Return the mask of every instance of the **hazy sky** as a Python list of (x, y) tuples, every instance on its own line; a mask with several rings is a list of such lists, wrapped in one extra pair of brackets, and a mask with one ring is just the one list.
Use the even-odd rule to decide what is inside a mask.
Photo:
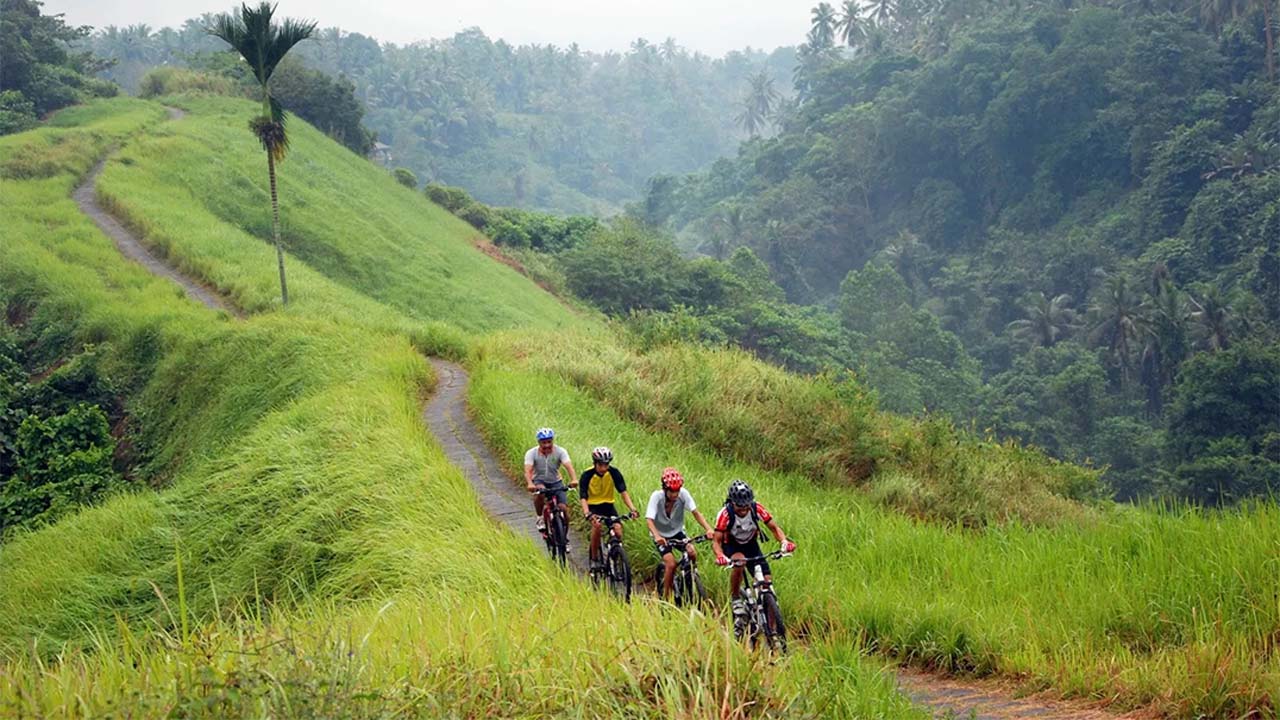
[[(818, 0), (597, 0), (557, 0), (537, 2), (530, 0), (453, 0), (449, 2), (416, 2), (409, 0), (309, 0), (279, 0), (279, 15), (317, 20), (321, 27), (336, 26), (394, 43), (445, 37), (465, 28), (477, 26), (493, 39), (502, 38), (513, 44), (548, 43), (565, 46), (574, 41), (589, 50), (624, 49), (638, 36), (656, 43), (671, 35), (682, 46), (716, 56), (748, 46), (770, 50), (782, 45), (800, 44), (808, 27), (809, 10)], [(156, 28), (179, 25), (183, 20), (207, 12), (221, 12), (235, 6), (232, 2), (192, 0), (44, 0), (45, 13), (63, 13), (72, 25), (126, 25), (143, 22)]]

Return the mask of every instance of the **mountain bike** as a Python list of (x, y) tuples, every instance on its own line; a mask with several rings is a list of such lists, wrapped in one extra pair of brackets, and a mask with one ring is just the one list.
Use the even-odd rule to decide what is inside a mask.
[[(680, 540), (670, 539), (666, 540), (673, 552), (678, 553), (679, 560), (673, 578), (673, 601), (678, 607), (688, 603), (695, 607), (701, 607), (706, 604), (709, 598), (697, 569), (696, 562), (690, 558), (686, 551), (687, 545), (710, 542), (704, 535)], [(655, 569), (655, 584), (661, 594), (666, 570), (664, 564), (660, 562)]]
[(608, 535), (607, 543), (602, 537), (602, 550), (604, 557), (590, 557), (590, 574), (595, 585), (607, 581), (611, 589), (626, 602), (630, 600), (632, 588), (632, 578), (631, 567), (621, 540), (612, 530), (614, 524), (631, 520), (629, 516), (609, 516), (592, 513), (592, 517), (598, 519), (603, 526), (602, 533)]
[[(734, 635), (740, 639), (745, 635), (753, 649), (763, 643), (778, 653), (785, 653), (787, 648), (785, 624), (771, 582), (765, 579), (762, 567), (758, 564), (753, 567), (751, 582), (745, 584), (741, 591), (746, 607), (745, 617), (734, 617)], [(732, 560), (726, 568), (740, 567), (765, 559), (776, 560), (793, 554), (779, 550), (760, 556)]]
[(557, 501), (556, 496), (561, 488), (571, 493), (577, 489), (570, 487), (551, 489), (539, 487), (534, 492), (542, 495), (544, 499), (542, 517), (544, 526), (543, 537), (549, 554), (563, 566), (567, 563), (568, 541), (568, 517)]

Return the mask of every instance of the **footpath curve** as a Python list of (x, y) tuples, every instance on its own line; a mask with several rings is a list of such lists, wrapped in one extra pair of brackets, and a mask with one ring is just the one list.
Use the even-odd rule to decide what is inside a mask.
[[(183, 288), (189, 297), (214, 310), (223, 310), (236, 317), (244, 317), (242, 312), (217, 294), (215, 290), (177, 271), (149, 249), (99, 202), (96, 190), (96, 182), (111, 153), (100, 160), (77, 188), (72, 192), (72, 197), (82, 213), (92, 220), (103, 233), (112, 239), (122, 255), (140, 264), (153, 274), (173, 281)], [(168, 111), (170, 120), (180, 120), (186, 113), (182, 110), (170, 107)]]
[[(431, 361), (437, 375), (437, 389), (422, 411), (424, 422), (443, 448), (448, 459), (463, 472), (473, 487), (480, 503), (495, 520), (504, 524), (517, 535), (526, 538), (540, 546), (545, 544), (533, 525), (535, 520), (531, 496), (509, 478), (476, 427), (467, 415), (466, 398), (468, 375), (462, 366), (434, 357)], [(586, 573), (584, 538), (571, 528), (571, 551), (568, 557), (569, 563), (580, 572)]]
[[(533, 511), (529, 495), (502, 471), (502, 467), (467, 413), (466, 396), (468, 374), (460, 365), (439, 359), (430, 359), (439, 379), (436, 391), (423, 408), (422, 419), (449, 458), (468, 478), (480, 503), (492, 517), (518, 535), (540, 546), (542, 541), (533, 524)], [(899, 689), (937, 718), (971, 718), (975, 720), (1008, 720), (1012, 718), (1037, 718), (1041, 720), (1110, 720), (1147, 717), (1139, 713), (1119, 716), (1079, 702), (1032, 698), (1017, 699), (997, 681), (972, 681), (941, 678), (912, 669), (897, 670)], [(73, 192), (73, 198), (79, 207), (116, 245), (120, 252), (157, 275), (176, 281), (191, 298), (212, 309), (225, 311), (237, 317), (244, 317), (240, 310), (205, 284), (184, 275), (148, 249), (139, 238), (109, 213), (96, 199), (96, 180), (106, 161), (105, 157)], [(574, 529), (569, 560), (574, 569), (585, 574), (584, 537)], [(170, 118), (176, 120), (185, 114), (180, 110), (169, 108)]]

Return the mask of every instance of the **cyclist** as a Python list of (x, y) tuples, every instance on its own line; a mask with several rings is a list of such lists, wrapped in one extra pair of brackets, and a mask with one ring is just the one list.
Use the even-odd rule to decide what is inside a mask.
[[(611, 465), (614, 457), (610, 448), (601, 446), (594, 449), (592, 453), (593, 467), (583, 472), (579, 479), (579, 495), (583, 514), (592, 524), (589, 557), (595, 562), (601, 559), (600, 549), (601, 523), (597, 516), (618, 516), (615, 504), (616, 497), (619, 493), (630, 511), (630, 517), (635, 518), (639, 516), (627, 489), (622, 473)], [(617, 538), (622, 539), (622, 527), (620, 522), (615, 522), (612, 526), (612, 531)]]
[[(698, 509), (689, 491), (683, 487), (684, 482), (681, 473), (673, 467), (663, 469), (661, 477), (661, 488), (653, 493), (649, 500), (646, 513), (647, 525), (664, 566), (664, 575), (662, 593), (664, 597), (670, 597), (677, 563), (670, 541), (683, 541), (688, 539), (684, 530), (684, 515), (686, 511), (690, 512), (704, 530), (708, 539), (713, 538), (713, 529)], [(696, 552), (692, 543), (687, 543), (684, 549), (691, 561), (696, 561)]]
[[(759, 541), (761, 522), (768, 528), (781, 545), (783, 552), (793, 552), (796, 546), (785, 535), (769, 512), (755, 500), (752, 488), (742, 480), (735, 480), (730, 484), (725, 505), (717, 515), (713, 545), (717, 564), (722, 566), (730, 564), (731, 559), (760, 558), (746, 563), (747, 568), (761, 567), (766, 580), (771, 582), (771, 569), (760, 548)], [(739, 593), (744, 567), (738, 566), (731, 571), (731, 596), (736, 627), (745, 619), (746, 607)]]
[(577, 487), (576, 476), (568, 452), (554, 442), (555, 434), (553, 429), (546, 427), (536, 430), (537, 445), (527, 451), (524, 460), (526, 485), (529, 492), (535, 493), (534, 504), (537, 517), (536, 526), (538, 531), (545, 534), (546, 528), (542, 516), (544, 504), (544, 496), (536, 491), (540, 488), (557, 491), (555, 495), (557, 503), (567, 516), (567, 492), (560, 473), (562, 465), (569, 471), (570, 487)]

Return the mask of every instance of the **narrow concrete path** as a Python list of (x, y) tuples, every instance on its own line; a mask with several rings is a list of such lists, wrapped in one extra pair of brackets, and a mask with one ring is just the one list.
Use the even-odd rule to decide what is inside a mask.
[[(96, 182), (110, 155), (99, 161), (82, 183), (73, 191), (72, 197), (81, 211), (93, 221), (105, 235), (111, 238), (121, 253), (126, 257), (140, 264), (155, 275), (167, 278), (181, 286), (189, 297), (212, 309), (225, 311), (237, 317), (243, 317), (243, 313), (220, 296), (211, 288), (177, 271), (145, 246), (140, 239), (115, 218), (99, 203), (96, 192)], [(168, 108), (171, 120), (180, 119), (185, 113), (175, 108)]]
[[(534, 525), (535, 520), (531, 496), (513, 479), (505, 474), (478, 429), (467, 416), (466, 403), (467, 373), (461, 366), (441, 359), (431, 359), (439, 381), (435, 393), (423, 410), (422, 419), (443, 448), (448, 459), (461, 470), (471, 483), (481, 504), (495, 520), (506, 525), (516, 534), (544, 547), (544, 542)], [(586, 571), (584, 538), (581, 533), (571, 529), (569, 563), (582, 573)]]

